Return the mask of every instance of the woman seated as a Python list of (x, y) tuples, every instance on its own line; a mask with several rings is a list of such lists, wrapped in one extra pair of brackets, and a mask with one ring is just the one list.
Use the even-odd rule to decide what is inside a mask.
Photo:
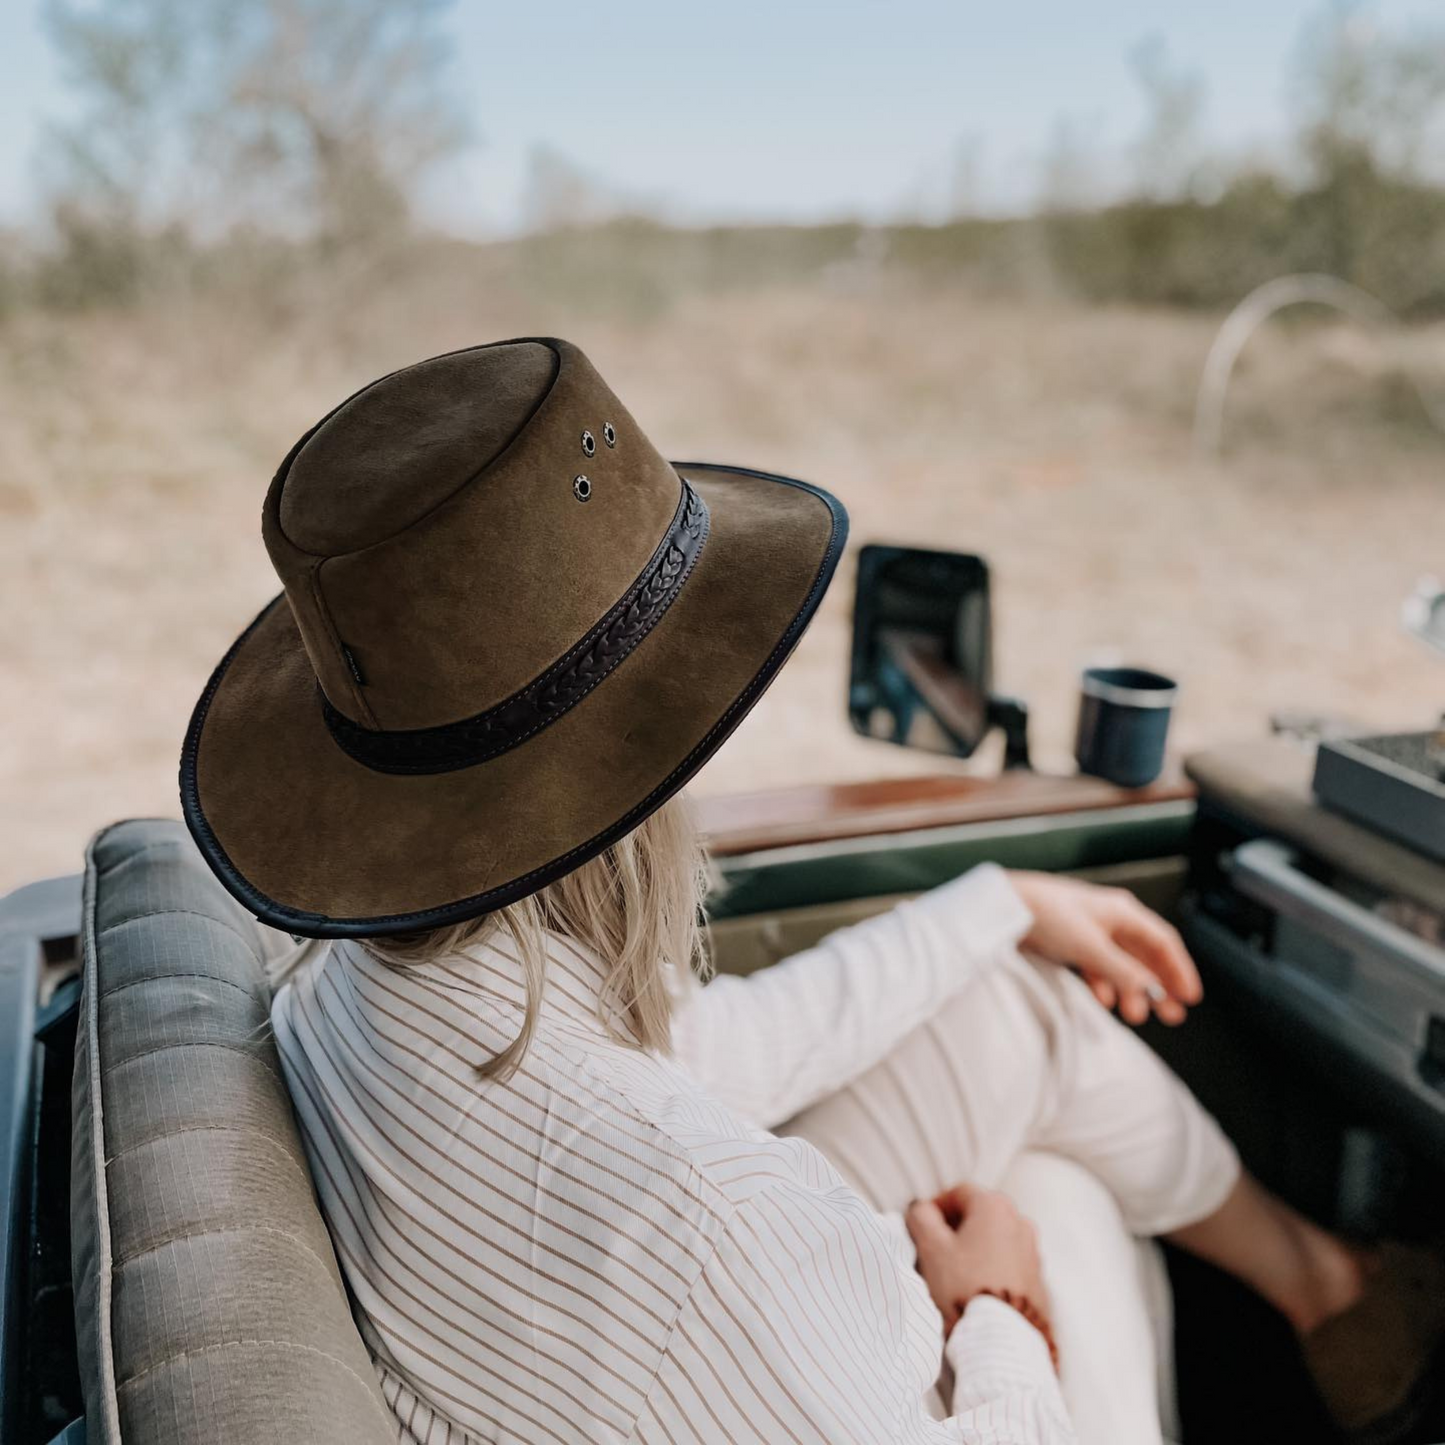
[[(1396, 1252), (1368, 1256), (1303, 1218), (1242, 1173), (1233, 1148), (1188, 1091), (1109, 1010), (1176, 1023), (1200, 997), (1199, 976), (1173, 929), (1122, 892), (986, 866), (754, 976), (701, 983), (704, 858), (679, 791), (770, 681), (816, 606), (842, 546), (842, 509), (815, 489), (748, 472), (666, 465), (574, 347), (530, 340), (452, 354), (388, 376), (341, 406), (297, 445), (266, 499), (264, 535), (287, 590), (228, 653), (196, 711), (182, 764), (183, 804), (201, 847), (226, 884), (266, 921), (336, 942), (305, 951), (274, 998), (273, 1023), (316, 1184), (364, 1335), (404, 1441), (951, 1441), (993, 1445), (1157, 1442), (1157, 1274), (1133, 1240), (1161, 1235), (1236, 1274), (1287, 1315), (1344, 1425), (1405, 1420), (1441, 1320), (1439, 1279), (1406, 1309), (1398, 1278), (1424, 1266)], [(1364, 1370), (1385, 1339), (1395, 1371)]]

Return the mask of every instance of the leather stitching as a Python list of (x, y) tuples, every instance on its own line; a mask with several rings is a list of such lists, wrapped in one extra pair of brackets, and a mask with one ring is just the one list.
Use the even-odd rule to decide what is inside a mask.
[(215, 1048), (224, 1049), (253, 1060), (258, 1063), (284, 1085), (280, 1075), (263, 1057), (249, 1049), (217, 1040), (201, 1040), (190, 1039), (159, 1045), (131, 1054), (121, 1059), (108, 1063), (102, 1075), (102, 1081), (117, 1070), (137, 1061), (160, 1053), (183, 1048)]
[(143, 919), (168, 916), (181, 916), (197, 918), (224, 928), (231, 932), (245, 943), (249, 951), (255, 956), (254, 941), (232, 923), (211, 913), (196, 909), (178, 908), (164, 908), (135, 913), (110, 921), (98, 929), (98, 935), (104, 935), (122, 927)]
[[(194, 1358), (227, 1350), (246, 1348), (275, 1348), (303, 1353), (325, 1359), (338, 1366), (358, 1382), (374, 1400), (375, 1383), (367, 1381), (342, 1359), (316, 1347), (287, 1340), (260, 1338), (245, 1338), (238, 1340), (217, 1342), (191, 1350), (180, 1351), (159, 1360), (121, 1381), (116, 1387), (118, 1391), (136, 1383), (155, 1371)], [(384, 1417), (389, 1428), (396, 1424), (389, 1414)]]
[(274, 1235), (293, 1242), (325, 1268), (325, 1260), (311, 1243), (296, 1233), (263, 1223), (216, 1226), (170, 1234), (116, 1260), (113, 1268), (118, 1270), (169, 1246), (197, 1239), (206, 1239), (218, 1236), (251, 1233)]
[(103, 990), (100, 997), (106, 999), (132, 988), (154, 983), (169, 983), (178, 979), (202, 979), (234, 990), (264, 1009), (268, 1008), (266, 1002), (257, 995), (241, 985), (220, 976), (196, 971), (186, 971), (177, 973), (157, 974), (131, 980)]
[[(159, 1142), (171, 1141), (190, 1134), (219, 1132), (234, 1134), (253, 1141), (262, 1140), (296, 1168), (310, 1186), (311, 1176), (296, 1154), (289, 1150), (278, 1140), (253, 1127), (222, 1124), (195, 1124), (162, 1130), (145, 1138), (135, 1140), (106, 1160), (107, 1168)], [(155, 1248), (170, 1241), (168, 1237), (156, 1242)], [(119, 1262), (132, 1258), (145, 1251), (137, 1251)]]

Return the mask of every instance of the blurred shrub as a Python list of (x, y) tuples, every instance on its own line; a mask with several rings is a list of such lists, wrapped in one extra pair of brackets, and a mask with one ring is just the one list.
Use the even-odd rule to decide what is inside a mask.
[[(1232, 176), (1201, 150), (1202, 82), (1172, 66), (1161, 44), (1146, 42), (1132, 54), (1148, 117), (1134, 152), (1135, 198), (1101, 208), (1080, 206), (1068, 172), (1079, 161), (1064, 145), (1042, 214), (1016, 219), (960, 218), (941, 224), (670, 228), (551, 151), (535, 154), (523, 204), (533, 235), (488, 247), (456, 243), (447, 254), (506, 274), (508, 285), (561, 306), (649, 315), (683, 294), (816, 280), (843, 289), (900, 277), (1024, 296), (1063, 292), (1097, 301), (1220, 309), (1280, 273), (1323, 271), (1354, 282), (1403, 315), (1445, 311), (1445, 190), (1428, 177), (1445, 91), (1445, 40), (1439, 32), (1391, 37), (1363, 28), (1351, 6), (1331, 6), (1306, 34), (1297, 69), (1298, 164)], [(278, 315), (360, 276), (417, 285), (440, 245), (413, 230), (410, 203), (420, 176), (464, 141), (465, 121), (446, 83), (445, 0), (45, 0), (53, 38), (80, 105), (73, 122), (52, 134), (46, 157), (53, 201), (50, 244), (15, 261), (0, 279), (0, 297), (62, 307), (133, 303), (160, 292), (231, 293)]]
[(148, 292), (215, 280), (226, 262), (305, 263), (353, 249), (393, 244), (409, 226), (411, 196), (429, 168), (464, 142), (467, 124), (446, 82), (448, 52), (437, 27), (446, 0), (46, 0), (45, 19), (78, 108), (72, 120), (51, 130), (41, 158), (52, 206), (52, 245), (33, 275), (39, 300), (65, 305), (134, 301)]
[(1227, 306), (1272, 277), (1293, 272), (1327, 272), (1358, 284), (1400, 314), (1428, 314), (1445, 309), (1445, 191), (1369, 171), (1332, 186), (1291, 191), (1276, 177), (1259, 173), (1237, 179), (1216, 203), (1135, 201), (1093, 212), (1056, 214), (1042, 218), (1050, 266), (1063, 285), (1091, 299), (1202, 307)]

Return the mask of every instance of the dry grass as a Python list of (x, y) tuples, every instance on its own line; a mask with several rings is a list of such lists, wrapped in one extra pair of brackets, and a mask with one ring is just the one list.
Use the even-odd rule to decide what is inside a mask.
[[(88, 834), (118, 816), (176, 814), (175, 767), (184, 720), (214, 661), (275, 588), (258, 532), (259, 504), (272, 469), (296, 435), (339, 397), (381, 371), (438, 350), (500, 335), (562, 330), (585, 347), (661, 447), (675, 455), (736, 460), (812, 478), (838, 491), (853, 512), (854, 538), (917, 542), (985, 552), (995, 568), (999, 684), (1033, 702), (1039, 763), (1067, 767), (1077, 668), (1105, 651), (1178, 674), (1186, 685), (1174, 740), (1181, 750), (1261, 729), (1276, 708), (1337, 710), (1392, 728), (1428, 724), (1445, 701), (1445, 671), (1397, 631), (1398, 602), (1420, 573), (1439, 568), (1445, 450), (1372, 346), (1340, 329), (1276, 332), (1255, 342), (1238, 379), (1227, 462), (1199, 468), (1188, 450), (1193, 393), (1216, 320), (1170, 313), (998, 300), (864, 277), (690, 296), (642, 307), (550, 302), (481, 258), (399, 278), (356, 276), (295, 307), (176, 303), (133, 315), (15, 316), (0, 333), (0, 584), (9, 625), (0, 636), (1, 887), (77, 867)], [(843, 694), (851, 579), (847, 567), (793, 663), (700, 782), (713, 791), (919, 770), (933, 761), (854, 738), (844, 725)], [(1414, 339), (1439, 376), (1445, 329)]]

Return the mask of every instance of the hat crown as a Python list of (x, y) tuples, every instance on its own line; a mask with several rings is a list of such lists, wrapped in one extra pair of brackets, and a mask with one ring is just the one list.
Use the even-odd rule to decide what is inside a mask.
[(314, 670), (331, 707), (361, 728), (390, 731), (443, 727), (494, 708), (538, 678), (593, 629), (645, 570), (678, 514), (683, 485), (579, 350), (557, 339), (526, 339), (444, 355), (392, 374), (357, 393), (303, 438), (279, 471), (266, 501), (263, 531)]
[(286, 538), (303, 552), (332, 557), (376, 543), (417, 521), (496, 459), (531, 417), (549, 389), (557, 371), (558, 355), (541, 342), (503, 343), (429, 360), (383, 377), (350, 398), (314, 429), (291, 461), (280, 500), (279, 521)]

